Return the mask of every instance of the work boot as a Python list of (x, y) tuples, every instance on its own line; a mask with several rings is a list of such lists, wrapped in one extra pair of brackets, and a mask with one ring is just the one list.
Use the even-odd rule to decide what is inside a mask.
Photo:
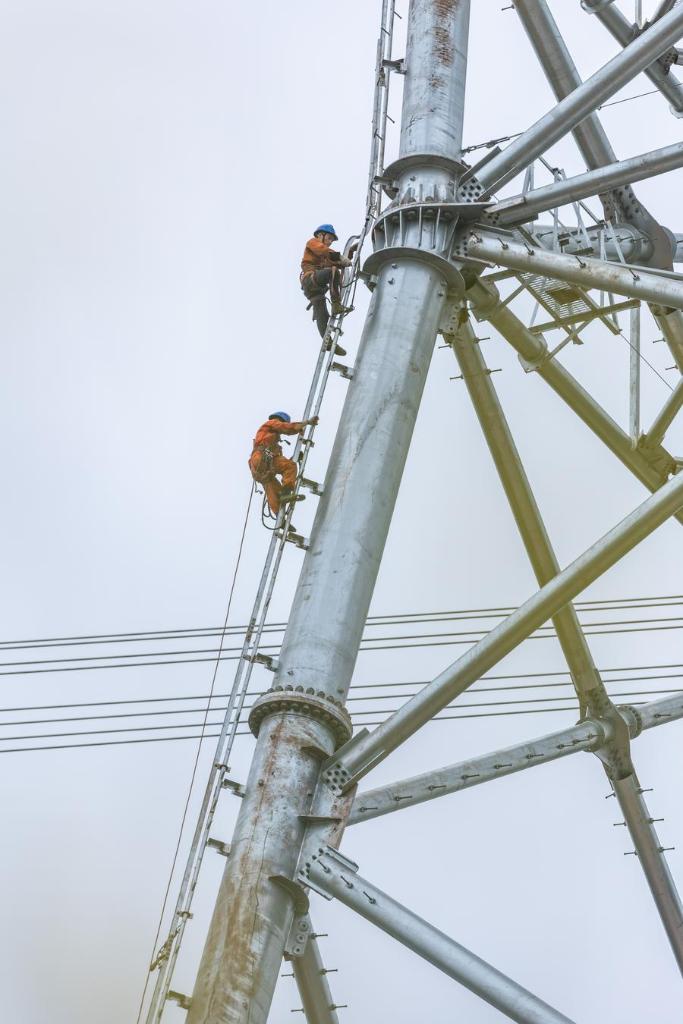
[(292, 503), (305, 500), (305, 495), (296, 495), (293, 491), (288, 489), (289, 490), (283, 490), (280, 494), (280, 504)]
[(347, 351), (338, 343), (334, 344), (331, 340), (326, 343), (325, 350), (329, 351), (334, 348), (334, 353), (339, 356), (343, 357), (347, 355)]
[(331, 312), (333, 316), (343, 315), (353, 311), (354, 307), (350, 306), (344, 306), (339, 300), (333, 299), (331, 302)]

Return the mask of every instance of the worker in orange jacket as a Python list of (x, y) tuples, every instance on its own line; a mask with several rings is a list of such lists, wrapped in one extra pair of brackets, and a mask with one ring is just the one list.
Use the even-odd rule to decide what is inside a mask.
[[(302, 433), (308, 425), (316, 425), (319, 417), (313, 417), (303, 422), (292, 422), (290, 417), (286, 412), (278, 411), (271, 414), (266, 422), (259, 428), (253, 441), (253, 450), (249, 460), (249, 465), (253, 479), (264, 487), (269, 507), (273, 515), (277, 517), (282, 503), (294, 499), (294, 491), (297, 475), (297, 467), (294, 461), (283, 456), (279, 441), (282, 434), (295, 434)], [(282, 477), (282, 483), (277, 479), (278, 475)]]
[[(330, 247), (338, 238), (332, 224), (322, 224), (315, 231), (312, 237), (306, 244), (301, 264), (300, 282), (303, 291), (313, 310), (313, 318), (317, 324), (320, 335), (324, 336), (329, 321), (326, 294), (329, 289), (333, 316), (348, 311), (341, 303), (341, 277), (342, 269), (351, 265), (352, 260)], [(336, 349), (339, 355), (346, 355), (345, 351), (337, 344)]]

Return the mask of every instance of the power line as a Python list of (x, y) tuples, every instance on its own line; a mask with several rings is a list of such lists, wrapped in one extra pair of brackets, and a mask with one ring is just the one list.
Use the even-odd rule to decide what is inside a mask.
[[(148, 711), (117, 712), (100, 715), (86, 715), (0, 722), (0, 729), (21, 725), (54, 724), (79, 721), (83, 722), (116, 719), (146, 718), (184, 714), (199, 714), (204, 712), (203, 708), (183, 708)], [(0, 714), (31, 710), (63, 710), (86, 707), (103, 708), (116, 706), (227, 699), (228, 694), (169, 697), (68, 704), (35, 706), (26, 708), (0, 708)], [(429, 680), (396, 683), (355, 684), (350, 689), (396, 689), (410, 686), (412, 690), (403, 693), (375, 694), (364, 696), (353, 695), (347, 699), (347, 703), (358, 702), (383, 701), (414, 696)], [(561, 688), (574, 689), (572, 681), (562, 682), (534, 683), (487, 687), (473, 686), (468, 690), (468, 694), (503, 693), (517, 693), (528, 690), (543, 690)], [(615, 677), (608, 681), (612, 684), (623, 682), (656, 682), (667, 679), (683, 679), (683, 673), (666, 673), (657, 675)], [(638, 693), (679, 692), (675, 689), (658, 688)], [(227, 706), (215, 705), (210, 708), (211, 712), (226, 711)], [(251, 697), (261, 697), (266, 691), (252, 691)], [(626, 696), (634, 694), (618, 693), (610, 696)], [(250, 710), (254, 705), (246, 704), (243, 710)], [(0, 742), (6, 741), (0, 735)]]
[[(163, 665), (240, 660), (242, 647), (216, 648), (155, 651), (147, 653), (83, 656), (70, 658), (34, 659), (12, 662), (0, 662), (0, 667), (10, 671), (0, 671), (0, 677), (140, 667), (151, 667)], [(473, 644), (488, 634), (489, 630), (468, 630), (439, 633), (421, 633), (365, 638), (359, 647), (362, 652)], [(607, 636), (643, 632), (657, 632), (683, 629), (683, 617), (667, 617), (659, 616), (654, 618), (606, 621), (582, 624), (585, 636)], [(553, 639), (557, 635), (551, 624), (540, 627), (527, 640)], [(262, 645), (260, 650), (276, 656), (280, 649), (280, 643)], [(127, 661), (139, 657), (157, 660)], [(25, 667), (37, 665), (51, 666), (46, 668)], [(206, 654), (210, 657), (192, 657)], [(106, 661), (114, 664), (99, 664)], [(613, 628), (622, 626), (630, 628)]]
[[(68, 709), (84, 707), (103, 707), (123, 705), (185, 701), (206, 700), (208, 695), (185, 694), (177, 696), (119, 699), (100, 701), (77, 702), (43, 705), (25, 705), (0, 708), (0, 714), (31, 711)], [(498, 674), (482, 676), (479, 682), (524, 679), (546, 678), (571, 675), (568, 670), (511, 674)], [(620, 672), (646, 671), (652, 672), (665, 668), (683, 668), (683, 663), (662, 663), (650, 665), (624, 666), (597, 669), (602, 674)], [(413, 680), (387, 683), (353, 683), (349, 689), (377, 689), (407, 687), (420, 687), (426, 685), (431, 680)], [(479, 687), (478, 683), (471, 688), (477, 692), (492, 692), (498, 690), (540, 688), (559, 686), (571, 686), (571, 682), (561, 683), (519, 684), (512, 687)], [(683, 678), (679, 673), (671, 673), (663, 675), (632, 676), (616, 677), (609, 682), (627, 681), (654, 680), (666, 678)], [(229, 693), (214, 694), (214, 699), (228, 699)], [(253, 691), (252, 696), (260, 695), (266, 691)]]
[[(501, 137), (490, 139), (486, 141), (471, 145), (461, 150), (463, 155), (482, 149), (489, 149), (502, 143), (511, 141), (521, 136), (524, 132), (519, 132)], [(601, 110), (612, 106), (626, 103), (658, 93), (658, 88), (619, 99), (610, 101), (601, 105), (596, 109)]]
[(673, 387), (644, 355), (639, 347), (635, 346), (622, 330), (619, 330), (617, 335), (623, 339), (632, 351), (636, 352), (639, 358), (659, 379), (672, 393), (674, 389)]
[[(89, 634), (0, 641), (0, 650), (29, 649), (45, 646), (81, 646), (126, 643), (137, 643), (159, 639), (207, 638), (211, 636), (220, 636), (223, 631), (221, 626), (191, 627), (98, 634)], [(396, 624), (412, 621), (444, 621), (452, 619), (484, 618), (503, 617), (516, 610), (516, 606), (495, 606), (484, 608), (404, 613), (369, 616), (366, 623), (367, 627)], [(572, 602), (577, 610), (594, 611), (609, 611), (642, 609), (683, 605), (683, 595), (667, 595), (663, 596), (618, 598)], [(282, 632), (287, 626), (287, 621), (266, 624), (264, 632)], [(243, 635), (247, 628), (246, 624), (226, 627), (225, 635)]]
[[(157, 737), (125, 740), (97, 741), (75, 744), (62, 744), (27, 747), (11, 748), (0, 750), (0, 754), (33, 752), (62, 749), (77, 749), (108, 746), (122, 746), (146, 743), (179, 741), (199, 738), (197, 735), (185, 736)], [(450, 715), (438, 715), (429, 721), (433, 722), (452, 721), (459, 719), (466, 719), (513, 716), (518, 715), (554, 713), (565, 711), (571, 711), (578, 712), (578, 704), (572, 707), (523, 709), (508, 711)], [(364, 722), (364, 726), (376, 726), (382, 724), (382, 719), (374, 721)], [(237, 733), (238, 737), (251, 735), (250, 730), (246, 729)], [(217, 738), (221, 733), (207, 734), (204, 738)], [(633, 706), (640, 706), (644, 701), (635, 701)]]
[[(153, 958), (161, 931), (186, 821), (197, 773), (203, 743), (206, 737), (207, 723), (218, 672), (219, 664), (243, 550), (244, 543), (255, 487), (252, 483), (250, 491), (234, 569), (228, 596), (223, 628), (211, 681), (209, 694), (199, 735), (198, 742), (174, 852), (170, 869), (150, 958), (150, 963)], [(147, 972), (138, 1008), (137, 1023), (140, 1020), (152, 972)]]
[[(195, 722), (147, 726), (129, 726), (113, 728), (19, 735), (11, 735), (4, 738), (3, 742), (21, 741), (59, 737), (83, 736), (131, 732), (155, 732), (176, 729), (196, 728)], [(458, 705), (448, 704), (449, 709), (495, 707), (523, 704), (546, 704), (572, 701), (569, 711), (577, 706), (575, 700), (573, 696), (543, 697), (535, 698), (529, 697), (514, 700), (504, 700), (466, 703)], [(683, 692), (682, 688), (655, 688), (650, 690), (624, 691), (610, 694), (611, 697), (651, 696)], [(373, 707), (369, 709), (356, 711), (350, 715), (353, 721), (382, 713), (388, 715), (392, 714), (400, 708), (400, 704), (394, 708), (383, 708)], [(97, 716), (88, 720), (99, 721), (117, 716)], [(386, 695), (385, 700), (394, 700), (405, 695)], [(222, 721), (207, 723), (208, 727), (219, 727)], [(225, 710), (214, 707), (213, 711)], [(159, 712), (155, 714), (168, 714), (168, 712)], [(251, 706), (247, 706), (244, 710), (250, 710)], [(57, 724), (61, 720), (56, 720), (53, 724)], [(381, 698), (366, 698), (377, 700)], [(14, 725), (24, 723), (10, 723)], [(186, 713), (184, 709), (180, 713)]]

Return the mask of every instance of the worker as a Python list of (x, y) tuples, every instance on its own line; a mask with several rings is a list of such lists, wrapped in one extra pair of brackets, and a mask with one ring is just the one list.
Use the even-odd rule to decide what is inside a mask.
[[(330, 293), (332, 316), (350, 311), (341, 302), (342, 269), (351, 266), (352, 260), (330, 247), (338, 238), (332, 224), (322, 224), (314, 231), (313, 236), (306, 244), (301, 264), (300, 284), (312, 310), (321, 338), (325, 335), (329, 319), (326, 297), (328, 289)], [(339, 355), (346, 355), (345, 351), (338, 344), (335, 349)]]
[[(280, 442), (281, 434), (301, 434), (308, 425), (318, 425), (318, 416), (299, 422), (291, 422), (291, 418), (286, 412), (277, 411), (270, 414), (269, 418), (258, 430), (253, 442), (253, 450), (249, 460), (249, 464), (253, 479), (264, 487), (269, 507), (273, 515), (277, 517), (282, 503), (296, 499), (294, 492), (297, 475), (297, 467), (294, 461), (283, 456)], [(282, 476), (282, 483), (276, 478)]]

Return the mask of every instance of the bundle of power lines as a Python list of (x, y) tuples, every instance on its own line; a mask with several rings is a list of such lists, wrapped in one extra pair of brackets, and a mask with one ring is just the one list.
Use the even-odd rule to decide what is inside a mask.
[[(41, 750), (72, 749), (192, 739), (208, 738), (218, 736), (228, 694), (220, 693), (41, 704), (25, 704), (0, 707), (0, 754)], [(0, 675), (16, 677), (211, 662), (233, 661), (239, 659), (245, 626), (188, 628), (0, 642), (0, 652), (46, 652), (58, 648), (61, 655), (0, 661)], [(577, 711), (577, 703), (568, 671), (551, 671), (488, 675), (471, 688), (465, 698), (438, 715), (435, 721), (452, 721), (456, 719)], [(481, 626), (502, 620), (515, 609), (499, 607), (375, 616), (368, 618), (361, 651), (393, 651), (408, 648), (471, 646), (490, 630)], [(682, 630), (683, 616), (675, 613), (683, 607), (683, 595), (576, 602), (586, 636)], [(599, 667), (609, 694), (616, 702), (636, 704), (683, 690), (683, 662)], [(425, 679), (396, 682), (355, 682), (347, 705), (355, 725), (378, 724), (429, 681)], [(277, 657), (286, 623), (270, 623), (264, 631), (270, 641), (259, 649), (261, 654)], [(248, 734), (246, 718), (254, 700), (266, 687), (255, 688), (245, 706), (239, 735)], [(541, 627), (529, 640), (555, 637), (551, 624)], [(439, 626), (472, 622), (469, 628), (432, 630)], [(213, 646), (183, 646), (212, 638), (220, 642)], [(160, 645), (165, 649), (143, 650), (145, 644)], [(227, 646), (226, 640), (234, 639), (240, 646)], [(84, 654), (86, 648), (96, 648), (96, 653)]]

